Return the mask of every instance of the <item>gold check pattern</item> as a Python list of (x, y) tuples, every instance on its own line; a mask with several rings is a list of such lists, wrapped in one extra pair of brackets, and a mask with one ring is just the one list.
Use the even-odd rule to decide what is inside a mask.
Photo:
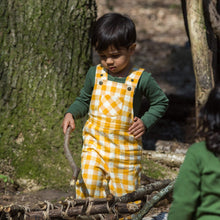
[(120, 196), (133, 191), (140, 185), (141, 160), (142, 150), (141, 139), (137, 140), (131, 135), (128, 133), (128, 129), (132, 123), (133, 119), (133, 100), (134, 92), (143, 69), (133, 69), (126, 79), (125, 83), (120, 83), (108, 80), (108, 75), (104, 68), (99, 64), (96, 69), (96, 75), (94, 88), (90, 104), (89, 118), (86, 123), (83, 130), (83, 137), (84, 141), (81, 159), (82, 179), (77, 182), (77, 197), (80, 198), (88, 197), (101, 198), (106, 197), (104, 189), (105, 180), (109, 180), (110, 191), (116, 196)]

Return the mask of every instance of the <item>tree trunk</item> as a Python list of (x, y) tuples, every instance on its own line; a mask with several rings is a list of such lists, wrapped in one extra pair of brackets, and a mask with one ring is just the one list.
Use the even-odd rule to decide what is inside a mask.
[(212, 41), (210, 42), (214, 43), (213, 50), (214, 48), (215, 56), (216, 69), (215, 74), (215, 82), (218, 83), (220, 82), (220, 1), (214, 0), (209, 0), (208, 3), (205, 0), (206, 6), (205, 4), (205, 8), (207, 8), (207, 17), (209, 18), (209, 22), (211, 27), (210, 33), (212, 33), (213, 38), (211, 39)]
[[(0, 92), (1, 95), (0, 102), (1, 109), (0, 114), (1, 119), (0, 132), (0, 158), (9, 158), (16, 167), (17, 174), (24, 176), (28, 174), (35, 177), (41, 178), (43, 170), (47, 169), (47, 175), (52, 175), (51, 170), (53, 166), (59, 169), (61, 165), (57, 163), (56, 158), (62, 156), (63, 150), (63, 136), (61, 126), (62, 119), (67, 108), (78, 94), (87, 71), (91, 62), (91, 47), (89, 33), (92, 24), (96, 18), (96, 9), (95, 0), (59, 0), (55, 1), (51, 0), (33, 0), (29, 1), (21, 0), (0, 0), (0, 81), (1, 79)], [(62, 164), (61, 158), (59, 160)]]
[[(212, 44), (208, 44), (209, 39), (208, 38), (208, 30), (210, 30), (207, 25), (208, 24), (205, 20), (203, 8), (204, 9), (203, 0), (186, 0), (187, 12), (187, 17), (189, 32), (191, 47), (193, 62), (194, 71), (196, 82), (196, 92), (195, 96), (196, 100), (195, 106), (196, 108), (196, 117), (197, 121), (196, 124), (198, 128), (199, 120), (198, 115), (202, 105), (206, 102), (209, 91), (213, 88), (214, 84), (214, 76), (213, 72), (217, 61), (212, 58), (214, 57), (213, 50), (215, 43), (211, 40)], [(214, 39), (211, 36), (210, 39)]]

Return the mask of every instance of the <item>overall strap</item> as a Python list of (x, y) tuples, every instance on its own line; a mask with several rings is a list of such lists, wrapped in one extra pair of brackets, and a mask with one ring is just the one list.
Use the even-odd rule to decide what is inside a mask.
[(142, 74), (144, 70), (145, 69), (141, 68), (133, 67), (131, 74), (128, 75), (125, 82), (127, 85), (134, 87), (136, 87), (141, 75), (142, 75)]
[(107, 80), (108, 76), (106, 71), (105, 70), (101, 65), (100, 63), (98, 66), (97, 64), (96, 71), (96, 77), (95, 75), (96, 79), (98, 79)]

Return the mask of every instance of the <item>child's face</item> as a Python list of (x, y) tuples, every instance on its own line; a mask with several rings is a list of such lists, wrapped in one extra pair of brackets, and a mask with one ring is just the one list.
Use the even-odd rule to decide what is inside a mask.
[(132, 44), (127, 50), (127, 48), (123, 48), (117, 49), (113, 46), (109, 46), (108, 49), (107, 49), (103, 51), (98, 51), (98, 53), (100, 57), (102, 66), (109, 71), (110, 74), (114, 76), (118, 76), (120, 77), (127, 76), (129, 72), (131, 66), (130, 63), (130, 58), (133, 54), (135, 50), (136, 44)]

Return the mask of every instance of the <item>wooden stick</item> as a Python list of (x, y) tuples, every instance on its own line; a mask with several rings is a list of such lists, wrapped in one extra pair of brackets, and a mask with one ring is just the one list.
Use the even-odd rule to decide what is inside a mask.
[(76, 182), (80, 171), (80, 167), (79, 169), (73, 159), (72, 155), (69, 149), (69, 146), (70, 134), (72, 130), (73, 129), (69, 126), (67, 129), (64, 140), (64, 152), (67, 159), (68, 160), (73, 172), (73, 176), (71, 182), (70, 180), (70, 185), (73, 189), (73, 197), (76, 198)]
[(126, 203), (133, 202), (138, 200), (142, 200), (145, 196), (150, 194), (154, 191), (157, 191), (163, 188), (168, 185), (171, 181), (172, 180), (161, 180), (163, 181), (158, 181), (147, 185), (139, 188), (137, 190), (130, 193), (124, 195), (120, 197), (116, 197), (116, 201), (119, 202)]
[[(73, 218), (79, 215), (86, 216), (101, 214), (109, 214), (113, 213), (116, 217), (118, 214), (123, 215), (132, 214), (136, 212), (140, 209), (140, 205), (130, 203), (139, 200), (143, 200), (147, 194), (151, 194), (153, 191), (157, 191), (163, 188), (169, 184), (172, 180), (164, 180), (162, 181), (158, 181), (139, 188), (133, 192), (120, 197), (115, 197), (111, 194), (106, 197), (108, 198), (97, 199), (93, 199), (89, 198), (85, 199), (80, 199), (66, 200), (60, 203), (55, 205), (45, 202), (39, 205), (40, 209), (35, 208), (32, 210), (28, 210), (24, 207), (13, 205), (6, 207), (0, 206), (0, 215), (2, 220), (7, 218), (7, 216), (16, 219), (17, 215), (23, 215), (28, 220), (36, 219), (40, 220), (52, 218), (59, 219)], [(151, 208), (153, 204), (151, 204)], [(108, 217), (112, 217), (112, 215)]]
[(168, 186), (164, 188), (149, 201), (145, 203), (145, 205), (143, 207), (138, 213), (131, 215), (131, 219), (134, 220), (140, 220), (142, 219), (144, 215), (146, 215), (154, 205), (158, 202), (167, 194), (173, 190), (174, 185), (175, 181), (172, 181)]
[(72, 155), (69, 149), (69, 146), (70, 134), (72, 130), (73, 129), (69, 126), (67, 129), (64, 140), (64, 152), (67, 159), (68, 160), (73, 172), (73, 179), (76, 181), (78, 177), (80, 171), (80, 167), (79, 169), (73, 159)]

